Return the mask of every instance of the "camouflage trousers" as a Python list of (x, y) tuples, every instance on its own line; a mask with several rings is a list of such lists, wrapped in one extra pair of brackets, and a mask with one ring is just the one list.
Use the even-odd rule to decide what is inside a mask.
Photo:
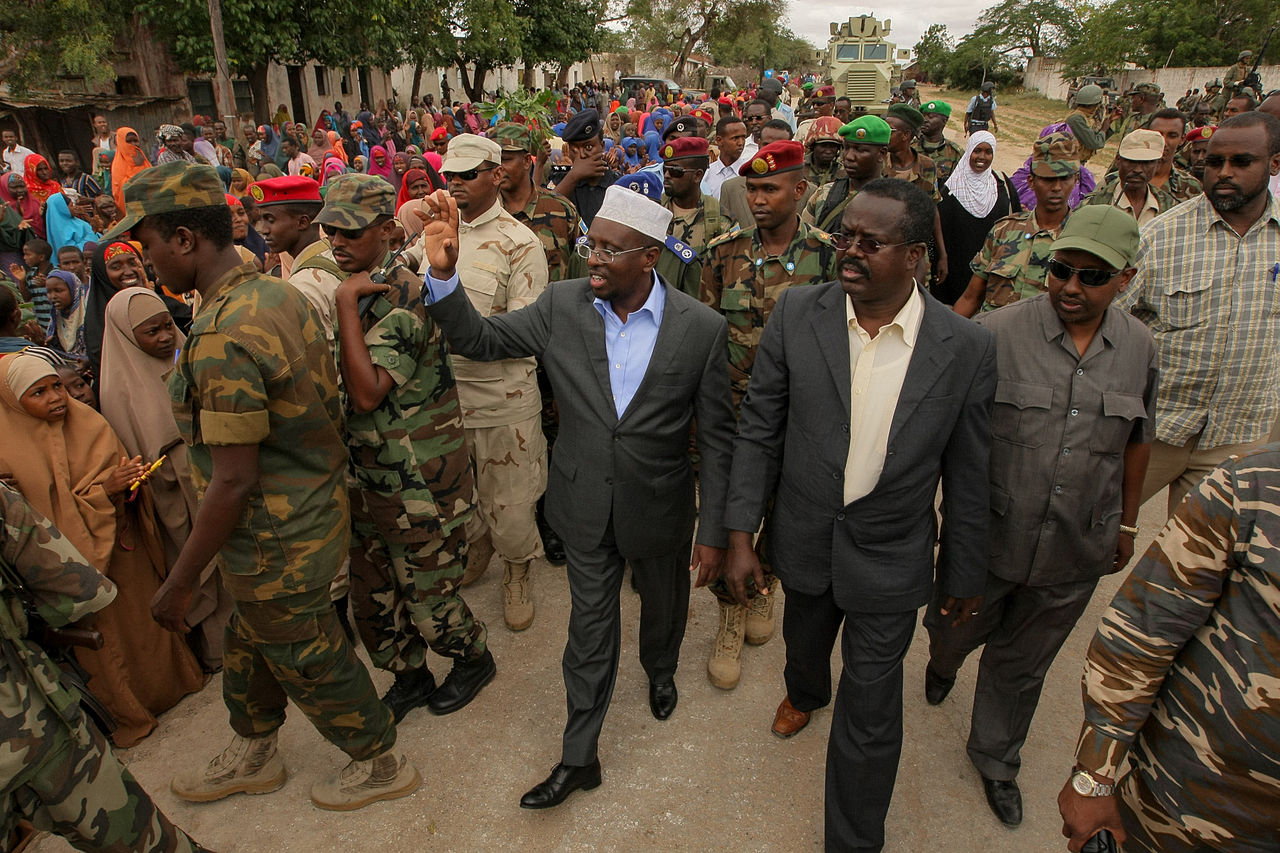
[(391, 713), (380, 699), (369, 674), (343, 630), (326, 588), (281, 599), (251, 602), (239, 601), (228, 625), (224, 645), (223, 696), (234, 732), (245, 737), (259, 737), (277, 730), (284, 722), (288, 700), (292, 700), (324, 737), (355, 760), (365, 760), (383, 754), (395, 744), (396, 732)]
[(523, 562), (542, 555), (542, 545), (535, 518), (535, 508), (547, 485), (547, 443), (542, 427), (542, 414), (538, 413), (511, 425), (471, 428), (464, 430), (475, 473), (478, 510), (467, 524), (467, 542), (474, 542), (488, 535), (498, 554), (507, 562)]
[[(1220, 848), (1205, 843), (1185, 825), (1165, 812), (1142, 783), (1138, 772), (1131, 772), (1120, 782), (1117, 801), (1127, 837), (1122, 847), (1124, 853), (1212, 853)], [(1218, 840), (1224, 840), (1227, 836), (1213, 831), (1213, 827), (1205, 826), (1211, 838), (1220, 836)]]
[(0, 821), (0, 845), (7, 843), (18, 818), (26, 817), (37, 829), (61, 835), (79, 850), (121, 853), (180, 853), (202, 849), (182, 830), (170, 822), (128, 770), (116, 758), (102, 734), (80, 717), (75, 733), (62, 727), (57, 743), (36, 766), (28, 768), (27, 781), (5, 796)]
[(476, 658), (486, 650), (487, 628), (473, 614), (459, 592), (459, 582), (464, 572), (467, 547), (464, 524), (457, 523), (418, 541), (406, 541), (405, 533), (381, 531), (367, 512), (359, 490), (352, 490), (351, 598), (358, 633), (375, 666), (398, 674), (427, 667), (426, 652), (428, 647), (443, 656), (458, 659)]

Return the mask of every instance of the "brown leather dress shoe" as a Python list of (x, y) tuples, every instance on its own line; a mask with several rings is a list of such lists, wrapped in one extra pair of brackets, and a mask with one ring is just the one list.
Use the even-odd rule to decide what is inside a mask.
[(771, 731), (777, 736), (783, 738), (791, 737), (803, 729), (810, 722), (811, 712), (798, 711), (790, 702), (789, 697), (784, 697), (776, 712)]

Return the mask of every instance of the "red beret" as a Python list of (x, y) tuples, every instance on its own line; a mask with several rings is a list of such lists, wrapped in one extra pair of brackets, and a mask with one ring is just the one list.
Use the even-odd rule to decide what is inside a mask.
[(660, 150), (661, 155), (664, 160), (675, 160), (687, 158), (700, 157), (709, 157), (709, 148), (707, 140), (701, 137), (679, 137), (671, 140), (664, 144)]
[(718, 103), (728, 106), (733, 106), (733, 101), (727, 96), (723, 95), (718, 98)]
[(707, 122), (708, 125), (714, 125), (716, 120), (708, 111), (701, 109), (692, 112), (691, 115), (702, 119)]
[(832, 97), (835, 93), (835, 89), (833, 85), (827, 85), (821, 87), (818, 92), (819, 96), (826, 97)]
[(760, 148), (754, 156), (740, 167), (739, 174), (745, 177), (760, 177), (800, 169), (803, 165), (804, 147), (800, 142), (792, 140), (779, 140)]
[(431, 141), (433, 142), (443, 140), (448, 138), (448, 132), (446, 128), (441, 126), (434, 129), (431, 135)]
[(297, 176), (284, 176), (266, 179), (254, 183), (249, 186), (249, 194), (259, 206), (294, 203), (323, 203), (317, 181), (309, 177), (299, 175)]
[(1194, 128), (1186, 134), (1185, 141), (1189, 143), (1204, 140), (1208, 140), (1217, 130), (1217, 125), (1209, 125), (1207, 126)]

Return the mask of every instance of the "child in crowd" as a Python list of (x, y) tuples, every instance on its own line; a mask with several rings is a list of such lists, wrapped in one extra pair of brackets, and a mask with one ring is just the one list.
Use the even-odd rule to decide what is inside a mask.
[(87, 361), (78, 361), (73, 364), (65, 363), (56, 366), (57, 374), (69, 396), (95, 410), (99, 409), (98, 399), (86, 375), (88, 370)]
[(84, 320), (86, 304), (85, 288), (78, 277), (63, 269), (55, 269), (50, 271), (45, 280), (45, 287), (52, 309), (52, 319), (45, 328), (46, 345), (70, 355), (86, 356), (87, 352), (84, 330)]
[(57, 253), (57, 268), (68, 272), (75, 276), (81, 283), (87, 283), (84, 254), (81, 249), (73, 245), (67, 245), (60, 248)]
[(47, 328), (52, 320), (52, 308), (47, 295), (45, 284), (46, 276), (54, 268), (51, 262), (53, 253), (52, 246), (45, 240), (38, 238), (30, 238), (24, 243), (22, 251), (23, 265), (14, 264), (10, 266), (10, 274), (18, 284), (23, 298), (31, 304), (37, 322), (42, 330)]

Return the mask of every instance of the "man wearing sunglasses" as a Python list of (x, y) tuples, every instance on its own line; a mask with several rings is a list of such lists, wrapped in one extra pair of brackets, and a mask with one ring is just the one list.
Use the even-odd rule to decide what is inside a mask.
[(660, 260), (658, 272), (668, 281), (695, 298), (699, 295), (703, 263), (710, 242), (729, 230), (730, 222), (721, 215), (719, 201), (701, 192), (701, 181), (709, 165), (709, 147), (706, 139), (696, 136), (672, 137), (662, 148), (664, 190), (661, 202), (673, 215), (669, 233), (695, 254), (685, 263), (683, 258), (664, 263)]
[[(617, 185), (611, 186), (580, 250), (586, 255), (591, 276), (550, 286), (531, 306), (483, 318), (458, 288), (458, 224), (455, 203), (441, 192), (427, 198), (429, 214), (423, 232), (429, 310), (445, 332), (454, 351), (479, 361), (536, 356), (543, 362), (560, 408), (560, 427), (547, 494), (547, 518), (564, 539), (573, 604), (563, 662), (568, 708), (560, 764), (522, 798), (521, 807), (535, 809), (555, 807), (574, 791), (600, 785), (599, 737), (616, 679), (620, 648), (619, 593), (626, 563), (630, 563), (642, 602), (639, 657), (650, 682), (649, 701), (654, 718), (665, 721), (677, 707), (675, 674), (688, 611), (691, 571), (697, 569), (699, 585), (718, 577), (726, 540), (722, 519), (733, 426), (726, 365), (726, 332), (723, 317), (662, 281), (654, 272), (672, 215), (657, 202)], [(689, 457), (690, 426), (696, 416), (699, 498), (695, 511), (695, 476)]]
[[(530, 572), (532, 560), (544, 553), (536, 521), (536, 504), (546, 487), (546, 442), (541, 423), (542, 402), (536, 376), (537, 362), (533, 357), (477, 362), (455, 354), (453, 360), (468, 445), (475, 469), (478, 511), (466, 525), (469, 549), (464, 586), (481, 577), (496, 550), (503, 563), (504, 618), (509, 629), (517, 631), (528, 629), (534, 617)], [(458, 271), (464, 291), (481, 316), (507, 313), (531, 304), (546, 289), (548, 274), (545, 252), (536, 234), (505, 210), (500, 197), (502, 148), (497, 142), (470, 133), (452, 138), (440, 169), (459, 214)]]
[(1276, 311), (1277, 278), (1280, 274), (1280, 203), (1268, 191), (1269, 178), (1280, 171), (1280, 118), (1254, 111), (1225, 120), (1211, 136), (1205, 161), (1204, 194), (1178, 205), (1143, 229), (1137, 260), (1138, 273), (1122, 304), (1153, 331), (1160, 360), (1160, 390), (1156, 414), (1156, 437), (1142, 500), (1169, 486), (1169, 512), (1202, 478), (1228, 456), (1250, 452), (1266, 442), (1280, 414), (1280, 316)]
[(941, 615), (942, 597), (936, 594), (924, 617), (930, 638), (930, 658), (925, 677), (925, 699), (934, 706), (946, 699), (967, 656), (982, 644), (967, 750), (981, 777), (990, 809), (1006, 826), (1019, 826), (1023, 811), (1017, 780), (1021, 753), (1049, 666), (1087, 606), (1100, 577), (1122, 570), (1133, 556), (1141, 489), (1153, 440), (1157, 375), (1155, 343), (1142, 323), (1112, 303), (1134, 277), (1139, 228), (1132, 216), (1112, 206), (1092, 206), (1075, 212), (1051, 247), (1045, 294), (1021, 300), (1001, 310), (979, 315), (978, 322), (996, 335), (998, 380), (991, 422), (989, 545), (983, 605), (977, 617), (957, 626)]
[[(847, 204), (842, 221), (836, 282), (787, 289), (779, 296), (759, 344), (736, 438), (726, 521), (731, 546), (724, 577), (735, 599), (745, 604), (749, 580), (761, 589), (765, 575), (752, 541), (768, 511), (769, 558), (785, 592), (786, 695), (779, 710), (797, 731), (832, 698), (830, 654), (843, 625), (843, 667), (827, 753), (826, 850), (880, 850), (901, 750), (903, 665), (921, 607), (929, 603), (936, 587), (945, 598), (940, 612), (960, 623), (980, 613), (987, 549), (989, 414), (996, 383), (995, 344), (990, 332), (956, 316), (926, 293), (915, 278), (932, 232), (936, 209), (926, 192), (904, 180), (881, 179), (868, 184)], [(935, 497), (942, 483), (941, 550), (935, 511)]]

